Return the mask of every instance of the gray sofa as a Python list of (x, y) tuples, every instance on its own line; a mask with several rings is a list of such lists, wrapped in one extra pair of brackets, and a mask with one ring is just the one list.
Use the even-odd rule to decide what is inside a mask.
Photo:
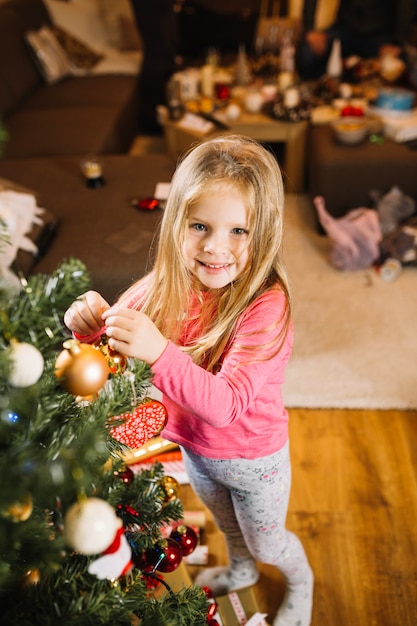
[(47, 84), (38, 68), (26, 40), (28, 31), (36, 31), (43, 26), (53, 27), (51, 16), (42, 0), (1, 0), (0, 6), (0, 115), (9, 135), (4, 152), (5, 158), (50, 156), (61, 155), (81, 155), (89, 153), (115, 153), (127, 151), (138, 129), (139, 91), (137, 76), (117, 74), (75, 76), (69, 75), (54, 84)]
[[(128, 150), (138, 131), (139, 99), (138, 76), (114, 73), (79, 76), (70, 75), (53, 84), (46, 84), (25, 41), (27, 32), (53, 23), (43, 0), (0, 0), (0, 115), (9, 135), (0, 162), (0, 186), (10, 183), (36, 196), (38, 206), (46, 210), (42, 216), (43, 224), (33, 226), (29, 236), (37, 246), (37, 253), (19, 250), (12, 269), (26, 276), (36, 272), (51, 273), (67, 258), (74, 257), (84, 262), (91, 276), (93, 286), (110, 300), (146, 271), (149, 252), (162, 212), (140, 212), (130, 203), (133, 197), (152, 196), (157, 182), (169, 182), (175, 165), (174, 160), (164, 155), (129, 157)], [(81, 160), (91, 153), (97, 154), (102, 162), (105, 185), (97, 189), (88, 188), (80, 167)]]

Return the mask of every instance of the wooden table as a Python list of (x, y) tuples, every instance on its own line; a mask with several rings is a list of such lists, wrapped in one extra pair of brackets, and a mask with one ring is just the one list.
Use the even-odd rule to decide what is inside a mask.
[[(292, 122), (277, 121), (261, 113), (251, 114), (243, 112), (237, 121), (227, 121), (227, 129), (217, 129), (206, 132), (202, 132), (194, 128), (185, 128), (180, 121), (174, 121), (167, 119), (163, 122), (164, 133), (167, 151), (175, 160), (193, 144), (221, 134), (234, 133), (246, 135), (264, 143), (285, 143), (283, 168), (284, 182), (286, 191), (290, 193), (300, 193), (304, 191), (305, 177), (305, 160), (307, 133), (309, 125), (308, 121)], [(216, 115), (219, 120), (224, 121), (223, 117)]]

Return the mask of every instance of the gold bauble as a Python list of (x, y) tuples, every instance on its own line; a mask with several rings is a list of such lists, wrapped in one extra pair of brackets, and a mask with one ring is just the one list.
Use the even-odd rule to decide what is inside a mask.
[(29, 570), (25, 573), (23, 580), (23, 587), (27, 587), (39, 584), (40, 580), (41, 580), (40, 571), (36, 568)]
[(85, 397), (95, 393), (102, 388), (109, 376), (109, 369), (107, 361), (104, 355), (92, 345), (79, 342), (75, 340), (69, 340), (64, 343), (64, 349), (58, 356), (55, 363), (55, 373), (61, 384), (64, 389), (73, 395)]
[(6, 509), (6, 516), (11, 518), (15, 522), (19, 522), (26, 521), (31, 515), (33, 511), (33, 503), (31, 495), (27, 494), (21, 501), (17, 501)]
[(107, 361), (110, 373), (113, 374), (119, 374), (123, 373), (126, 369), (127, 365), (127, 357), (111, 348), (107, 343), (96, 346), (104, 355)]
[(166, 500), (169, 501), (177, 499), (179, 497), (180, 489), (180, 485), (178, 481), (174, 478), (170, 476), (164, 476), (161, 481), (162, 485), (166, 492)]

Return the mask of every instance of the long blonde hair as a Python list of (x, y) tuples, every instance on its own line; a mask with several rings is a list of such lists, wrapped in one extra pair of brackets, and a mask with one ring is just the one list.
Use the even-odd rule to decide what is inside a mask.
[(187, 220), (190, 207), (215, 186), (223, 184), (237, 188), (246, 200), (249, 216), (249, 231), (250, 263), (237, 280), (214, 292), (210, 298), (204, 300), (205, 304), (199, 316), (200, 332), (195, 342), (181, 348), (190, 354), (196, 363), (203, 364), (209, 370), (213, 370), (221, 360), (221, 356), (233, 337), (238, 319), (258, 295), (273, 287), (278, 288), (285, 294), (286, 304), (282, 319), (276, 319), (282, 346), (290, 321), (290, 304), (287, 278), (281, 260), (284, 196), (281, 172), (274, 156), (256, 141), (246, 137), (234, 135), (225, 135), (203, 142), (187, 153), (177, 168), (172, 180), (170, 191), (161, 226), (154, 267), (146, 279), (145, 297), (137, 306), (150, 317), (165, 336), (175, 342), (179, 340), (184, 321), (188, 316), (191, 297), (203, 303), (203, 289), (196, 282), (187, 265), (183, 252), (183, 246), (187, 231)]

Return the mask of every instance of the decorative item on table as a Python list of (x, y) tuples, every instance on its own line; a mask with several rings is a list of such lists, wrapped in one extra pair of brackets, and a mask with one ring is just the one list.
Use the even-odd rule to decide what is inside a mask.
[(342, 54), (341, 43), (340, 39), (335, 38), (333, 42), (329, 57), (326, 68), (326, 75), (329, 77), (337, 80), (341, 78), (343, 71), (343, 63)]
[(370, 130), (370, 126), (369, 121), (366, 116), (359, 117), (357, 116), (346, 116), (332, 121), (330, 125), (337, 140), (344, 144), (351, 145), (356, 145), (364, 141), (368, 137)]
[(233, 81), (233, 77), (230, 72), (223, 68), (217, 68), (214, 74), (214, 88), (216, 101), (218, 106), (225, 106), (228, 102), (230, 98), (231, 92), (231, 88)]
[(277, 56), (271, 53), (267, 53), (259, 57), (252, 62), (252, 72), (255, 78), (257, 78), (266, 81), (276, 80), (281, 68), (279, 56)]
[(146, 197), (139, 199), (134, 197), (131, 201), (131, 204), (133, 207), (142, 211), (152, 211), (161, 208), (159, 200), (153, 197)]
[(393, 83), (397, 81), (403, 74), (406, 68), (405, 62), (401, 59), (391, 54), (384, 54), (380, 60), (380, 74), (383, 79), (389, 83)]
[(180, 78), (175, 74), (170, 80), (167, 85), (167, 93), (166, 97), (167, 99), (168, 111), (169, 119), (173, 121), (177, 121), (183, 117), (185, 108), (182, 98), (181, 86), (181, 82)]
[(338, 110), (338, 111), (342, 117), (361, 117), (366, 114), (367, 107), (367, 103), (366, 99), (360, 98), (351, 98), (346, 99), (342, 98), (337, 98), (333, 100), (333, 107)]
[(377, 109), (383, 112), (406, 112), (412, 110), (415, 100), (415, 93), (411, 90), (403, 88), (387, 87), (379, 89), (374, 105)]
[(260, 112), (264, 104), (264, 98), (262, 94), (257, 88), (252, 88), (246, 91), (243, 102), (245, 108), (248, 113), (255, 114)]
[(242, 111), (240, 105), (236, 103), (232, 102), (233, 103), (228, 104), (225, 111), (226, 117), (228, 121), (236, 121), (241, 115)]
[(235, 81), (238, 86), (244, 86), (249, 85), (252, 79), (251, 69), (246, 52), (244, 44), (239, 45), (235, 69)]
[(283, 93), (278, 94), (274, 102), (267, 102), (264, 107), (264, 112), (274, 119), (290, 122), (297, 122), (310, 119), (312, 109), (312, 105), (308, 100), (304, 99), (298, 87), (291, 87)]
[(86, 186), (93, 189), (102, 187), (105, 184), (105, 180), (103, 176), (103, 166), (101, 160), (97, 156), (93, 155), (88, 155), (81, 163), (81, 170), (85, 178), (86, 182)]

